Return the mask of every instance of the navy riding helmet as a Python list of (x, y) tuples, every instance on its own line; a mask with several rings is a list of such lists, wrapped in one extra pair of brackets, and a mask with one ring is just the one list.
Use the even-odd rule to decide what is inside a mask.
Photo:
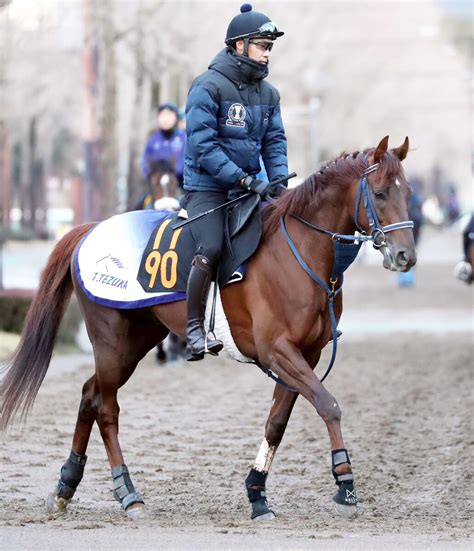
[(252, 4), (243, 4), (240, 9), (241, 13), (234, 17), (228, 25), (225, 43), (229, 46), (233, 46), (236, 40), (247, 40), (251, 38), (260, 37), (269, 38), (273, 40), (284, 35), (284, 32), (278, 30), (275, 24), (265, 15), (261, 13), (252, 11)]

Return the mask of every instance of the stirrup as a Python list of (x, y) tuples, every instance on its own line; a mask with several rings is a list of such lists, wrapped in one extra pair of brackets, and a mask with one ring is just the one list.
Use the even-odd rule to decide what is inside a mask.
[(210, 330), (206, 332), (205, 341), (205, 353), (208, 353), (212, 355), (217, 356), (220, 351), (225, 347), (222, 341), (216, 337), (214, 331)]

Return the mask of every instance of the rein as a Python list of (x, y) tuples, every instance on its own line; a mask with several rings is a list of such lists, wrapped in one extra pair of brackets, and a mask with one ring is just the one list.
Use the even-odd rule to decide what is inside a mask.
[[(331, 322), (333, 346), (330, 362), (321, 380), (322, 383), (329, 374), (335, 361), (337, 352), (337, 323), (334, 311), (334, 298), (342, 291), (343, 273), (355, 259), (363, 242), (369, 241), (373, 243), (374, 248), (379, 249), (387, 246), (385, 238), (386, 233), (400, 229), (411, 228), (415, 227), (413, 221), (408, 220), (381, 226), (371, 197), (367, 176), (378, 169), (380, 163), (376, 163), (369, 166), (362, 174), (359, 185), (354, 212), (354, 220), (359, 233), (355, 235), (348, 235), (330, 231), (311, 223), (298, 215), (292, 214), (291, 216), (308, 227), (330, 237), (333, 242), (334, 261), (331, 276), (328, 284), (315, 274), (302, 257), (288, 233), (283, 215), (280, 220), (280, 226), (291, 251), (302, 268), (327, 294), (329, 313)], [(368, 236), (358, 223), (360, 199), (362, 199), (370, 227), (370, 233)], [(288, 389), (287, 385), (280, 379), (274, 379)], [(339, 281), (340, 285), (336, 288)]]

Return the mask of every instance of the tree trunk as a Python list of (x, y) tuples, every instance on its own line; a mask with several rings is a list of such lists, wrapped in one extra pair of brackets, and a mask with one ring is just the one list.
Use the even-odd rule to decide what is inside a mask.
[(101, 178), (100, 187), (100, 212), (101, 218), (108, 218), (117, 212), (117, 138), (116, 131), (117, 109), (117, 88), (115, 42), (114, 5), (113, 0), (100, 0), (100, 15), (102, 63), (101, 68), (101, 81), (103, 89), (101, 96), (100, 143), (100, 161), (101, 167), (100, 174)]
[(0, 213), (1, 225), (6, 228), (9, 228), (10, 222), (11, 196), (10, 160), (8, 135), (6, 126), (3, 121), (0, 121), (0, 185), (1, 195), (0, 199), (1, 203), (0, 206), (1, 208)]
[(84, 29), (84, 39), (82, 59), (83, 65), (83, 136), (85, 165), (83, 179), (83, 222), (96, 220), (100, 219), (99, 199), (99, 136), (98, 113), (99, 80), (98, 78), (99, 50), (97, 42), (97, 33), (94, 25), (96, 0), (82, 0)]
[(127, 196), (127, 206), (130, 207), (145, 190), (145, 188), (139, 162), (144, 145), (143, 112), (143, 105), (146, 77), (143, 62), (144, 57), (143, 40), (143, 14), (140, 5), (136, 12), (136, 41), (134, 54), (135, 60), (135, 94), (130, 123), (130, 133)]

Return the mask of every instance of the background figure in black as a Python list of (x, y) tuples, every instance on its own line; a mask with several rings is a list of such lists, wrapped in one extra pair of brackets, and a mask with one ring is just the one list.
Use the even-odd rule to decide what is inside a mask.
[(470, 217), (469, 221), (462, 234), (462, 239), (464, 258), (455, 267), (454, 272), (456, 277), (467, 284), (471, 284), (473, 280), (473, 267), (474, 245), (474, 212)]
[[(416, 179), (412, 179), (410, 182), (413, 192), (412, 196), (410, 199), (408, 207), (408, 218), (414, 222), (413, 232), (415, 244), (417, 245), (419, 240), (420, 231), (424, 221), (422, 210), (423, 202), (421, 191), (422, 184), (420, 180)], [(397, 280), (399, 288), (408, 287), (412, 287), (415, 283), (415, 268), (413, 268), (408, 272), (397, 272)]]

